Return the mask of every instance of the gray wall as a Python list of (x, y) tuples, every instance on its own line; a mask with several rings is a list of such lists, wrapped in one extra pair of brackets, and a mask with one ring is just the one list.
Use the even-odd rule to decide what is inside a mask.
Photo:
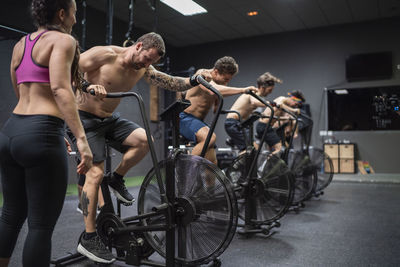
[[(236, 59), (239, 65), (240, 73), (230, 82), (231, 86), (240, 86), (255, 85), (257, 77), (264, 72), (268, 71), (283, 79), (284, 83), (277, 86), (269, 98), (273, 98), (294, 89), (302, 90), (311, 106), (312, 116), (315, 122), (312, 143), (317, 146), (321, 146), (321, 139), (319, 135), (319, 130), (325, 129), (325, 118), (324, 87), (360, 87), (390, 85), (400, 85), (400, 70), (394, 69), (393, 79), (380, 81), (357, 83), (345, 83), (345, 58), (351, 54), (385, 51), (393, 51), (394, 57), (394, 66), (400, 64), (400, 17), (391, 19), (312, 30), (282, 33), (259, 37), (189, 47), (179, 50), (177, 60), (178, 67), (184, 69), (193, 64), (196, 68), (211, 67), (216, 59), (225, 55), (231, 55)], [(357, 143), (360, 159), (368, 160), (377, 172), (388, 173), (400, 173), (400, 165), (396, 160), (400, 146), (398, 141), (400, 137), (400, 131), (377, 132), (371, 131), (367, 132), (334, 132), (336, 139), (347, 139)], [(218, 146), (225, 146), (224, 141), (227, 137), (221, 120), (216, 129)], [(225, 99), (224, 108), (229, 108), (237, 97), (233, 96)]]

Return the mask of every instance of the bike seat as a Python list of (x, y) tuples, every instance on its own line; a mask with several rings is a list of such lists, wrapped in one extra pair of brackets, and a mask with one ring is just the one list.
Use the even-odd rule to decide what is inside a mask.
[(179, 144), (184, 145), (187, 147), (193, 147), (195, 146), (195, 142), (192, 141), (188, 139), (181, 135), (179, 135)]

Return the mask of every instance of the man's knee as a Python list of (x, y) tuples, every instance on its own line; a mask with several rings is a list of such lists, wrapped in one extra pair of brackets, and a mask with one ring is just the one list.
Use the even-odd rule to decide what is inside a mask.
[[(138, 152), (143, 153), (145, 153), (146, 154), (149, 150), (149, 145), (146, 137), (137, 140), (134, 145), (130, 146), (128, 150), (140, 151)], [(154, 142), (153, 136), (152, 138), (153, 142)]]
[[(124, 140), (123, 145), (126, 145), (133, 149), (137, 149), (142, 150), (147, 152), (149, 149), (149, 147), (146, 133), (144, 129), (143, 128), (139, 128), (135, 130)], [(153, 141), (154, 141), (153, 137), (151, 137)]]
[(93, 185), (100, 185), (100, 184), (102, 181), (104, 174), (104, 170), (101, 168), (93, 168), (93, 167), (86, 173), (85, 186), (86, 184)]
[[(207, 127), (207, 130), (200, 129), (196, 134), (197, 141), (198, 143), (203, 142), (205, 142), (209, 132)], [(217, 138), (215, 133), (213, 133), (210, 140), (209, 144), (209, 148), (215, 147), (214, 146), (216, 142), (216, 138)]]
[[(149, 149), (149, 145), (148, 142), (147, 137), (145, 138), (142, 140), (141, 140), (140, 144), (140, 148), (144, 150), (142, 151), (146, 151), (146, 153), (147, 153)], [(152, 142), (154, 142), (154, 139), (152, 135), (151, 138)]]

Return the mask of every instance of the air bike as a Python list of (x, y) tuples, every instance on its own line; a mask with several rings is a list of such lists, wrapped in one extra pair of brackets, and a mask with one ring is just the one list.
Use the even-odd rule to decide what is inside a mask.
[[(246, 120), (240, 123), (243, 130), (247, 127), (249, 134), (245, 137), (247, 146), (246, 152), (235, 158), (232, 163), (224, 169), (227, 176), (235, 186), (235, 191), (237, 195), (239, 212), (239, 216), (245, 223), (237, 225), (241, 227), (237, 232), (247, 237), (257, 233), (271, 234), (271, 229), (275, 227), (280, 227), (279, 219), (286, 213), (291, 204), (294, 190), (292, 174), (284, 161), (277, 156), (270, 154), (266, 158), (259, 157), (267, 134), (267, 130), (271, 123), (271, 118), (274, 118), (274, 111), (272, 106), (259, 96), (250, 91), (246, 92), (264, 104), (271, 112), (270, 119), (267, 124), (266, 129), (261, 139), (258, 149), (253, 146), (253, 125), (255, 121), (261, 117), (261, 113), (254, 113)], [(235, 111), (225, 111), (226, 113)]]
[(304, 201), (310, 198), (314, 191), (317, 185), (318, 166), (313, 162), (315, 157), (319, 160), (319, 155), (313, 152), (311, 156), (309, 152), (309, 147), (310, 133), (307, 134), (307, 138), (303, 139), (307, 145), (302, 144), (300, 150), (296, 150), (292, 148), (293, 140), (300, 119), (305, 120), (310, 118), (305, 115), (298, 115), (276, 104), (275, 104), (277, 108), (279, 108), (290, 116), (289, 123), (294, 124), (288, 137), (288, 142), (286, 142), (287, 139), (285, 135), (285, 128), (287, 124), (280, 125), (278, 132), (280, 132), (282, 143), (285, 148), (282, 158), (288, 165), (294, 178), (294, 194), (290, 210), (298, 212), (300, 207), (301, 208), (305, 207)]
[[(199, 266), (205, 264), (216, 266), (221, 266), (220, 256), (229, 245), (234, 235), (237, 224), (237, 202), (230, 182), (219, 168), (204, 158), (186, 154), (184, 150), (179, 149), (179, 113), (190, 105), (190, 101), (177, 101), (167, 108), (160, 116), (165, 123), (172, 124), (172, 137), (173, 147), (166, 159), (158, 162), (153, 143), (142, 97), (133, 91), (124, 93), (108, 93), (106, 98), (135, 97), (138, 101), (153, 163), (153, 167), (145, 177), (140, 189), (138, 200), (138, 215), (130, 217), (122, 218), (119, 211), (115, 212), (108, 186), (108, 181), (104, 180), (101, 185), (105, 203), (96, 221), (98, 233), (110, 250), (116, 253), (117, 260), (122, 261), (129, 265), (165, 266), (169, 267), (180, 266)], [(222, 108), (222, 95), (201, 76), (197, 76), (197, 81), (218, 96), (220, 100), (219, 110)], [(202, 153), (204, 155), (211, 138), (218, 116), (218, 112), (209, 131)], [(165, 262), (157, 262), (148, 258), (156, 251), (165, 258)], [(59, 266), (63, 266), (63, 259), (51, 262)]]
[(289, 157), (293, 166), (297, 167), (293, 169), (303, 170), (301, 171), (304, 175), (313, 171), (316, 178), (313, 184), (307, 187), (312, 188), (310, 193), (308, 189), (304, 196), (306, 201), (312, 197), (318, 197), (324, 194), (324, 189), (329, 185), (332, 180), (334, 172), (333, 169), (333, 164), (331, 159), (322, 149), (310, 146), (313, 124), (313, 119), (302, 112), (298, 116), (298, 122), (307, 126), (299, 131), (301, 138), (300, 150), (290, 150)]

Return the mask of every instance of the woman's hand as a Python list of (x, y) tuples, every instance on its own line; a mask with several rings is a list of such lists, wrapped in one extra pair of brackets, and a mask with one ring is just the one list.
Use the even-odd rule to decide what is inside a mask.
[(92, 167), (93, 161), (93, 156), (87, 141), (85, 137), (84, 139), (77, 139), (77, 147), (81, 157), (81, 161), (79, 165), (77, 167), (77, 172), (80, 174), (86, 174), (87, 171)]
[(72, 148), (69, 142), (65, 136), (64, 138), (66, 145), (68, 154), (69, 153), (73, 152), (72, 151)]

